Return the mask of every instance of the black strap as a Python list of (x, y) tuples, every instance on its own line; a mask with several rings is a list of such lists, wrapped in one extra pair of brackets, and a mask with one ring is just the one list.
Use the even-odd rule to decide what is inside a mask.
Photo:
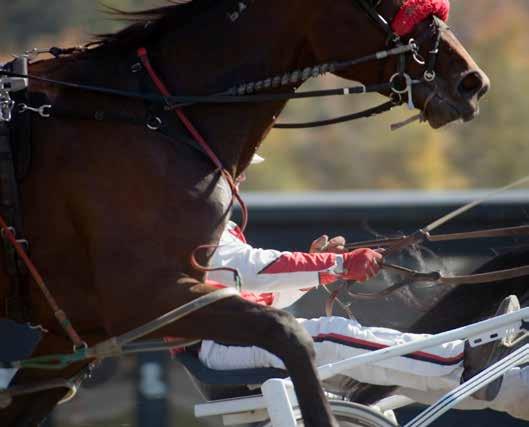
[[(157, 112), (151, 111), (151, 113), (143, 117), (122, 112), (116, 112), (101, 110), (85, 113), (63, 107), (59, 105), (54, 105), (49, 110), (50, 116), (57, 118), (84, 120), (121, 122), (139, 126), (145, 126), (150, 125), (152, 129), (161, 133), (171, 138), (182, 141), (203, 153), (202, 149), (192, 138), (188, 138), (183, 135), (183, 129), (177, 128), (174, 123), (173, 113), (161, 110)], [(279, 123), (273, 126), (275, 129), (297, 129), (321, 127), (370, 117), (387, 112), (399, 104), (393, 101), (389, 101), (372, 108), (355, 113), (331, 119), (313, 122), (297, 123)]]
[(297, 93), (289, 93), (250, 95), (239, 96), (230, 92), (204, 96), (173, 96), (165, 97), (157, 95), (153, 93), (142, 93), (112, 89), (49, 79), (32, 75), (28, 75), (16, 73), (0, 69), (0, 75), (4, 75), (10, 77), (20, 77), (73, 89), (146, 101), (175, 108), (179, 108), (184, 105), (197, 104), (226, 104), (271, 102), (286, 101), (294, 99), (298, 99), (317, 98), (331, 96), (340, 96), (346, 94), (381, 92), (390, 88), (389, 83), (384, 83), (367, 86), (357, 86), (355, 87), (327, 90), (310, 91)]
[(389, 39), (393, 40), (398, 37), (396, 35), (393, 31), (391, 27), (388, 23), (375, 9), (373, 5), (369, 3), (365, 0), (354, 0), (354, 4), (359, 3), (362, 7), (368, 14), (371, 18), (379, 27), (385, 31)]
[[(153, 132), (159, 132), (177, 142), (182, 142), (203, 153), (203, 151), (194, 140), (183, 135), (181, 131), (172, 129), (167, 120), (160, 118), (160, 123), (157, 116), (141, 116), (120, 112), (116, 112), (100, 110), (85, 113), (55, 105), (49, 110), (51, 118), (65, 119), (86, 120), (104, 122), (108, 121), (115, 122), (120, 122), (132, 125), (144, 127), (150, 125)], [(164, 115), (168, 117), (168, 111)]]
[(312, 122), (300, 123), (279, 123), (273, 126), (277, 129), (297, 129), (321, 127), (356, 120), (358, 119), (371, 117), (388, 111), (399, 104), (392, 101), (389, 101), (377, 106), (360, 112), (338, 117), (333, 119)]

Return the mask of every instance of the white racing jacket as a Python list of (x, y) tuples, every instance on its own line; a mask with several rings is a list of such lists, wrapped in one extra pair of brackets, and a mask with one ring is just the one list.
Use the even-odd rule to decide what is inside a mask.
[[(253, 248), (246, 241), (239, 227), (230, 221), (221, 237), (219, 245), (212, 258), (210, 265), (215, 268), (228, 266), (238, 270), (241, 278), (243, 292), (254, 294), (255, 301), (278, 308), (285, 308), (291, 305), (299, 299), (309, 290), (327, 281), (330, 275), (337, 274), (342, 269), (343, 261), (342, 256), (330, 253), (315, 254), (296, 252), (282, 252), (275, 250)], [(233, 273), (226, 271), (216, 271), (208, 273), (208, 279), (229, 286), (235, 286)]]

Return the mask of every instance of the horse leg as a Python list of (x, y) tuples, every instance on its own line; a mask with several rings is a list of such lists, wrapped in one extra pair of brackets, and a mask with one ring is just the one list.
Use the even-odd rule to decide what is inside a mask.
[[(288, 370), (296, 391), (305, 426), (310, 427), (324, 427), (336, 425), (333, 420), (328, 403), (318, 378), (314, 364), (314, 355), (313, 340), (291, 314), (268, 307), (251, 303), (237, 296), (216, 302), (154, 333), (149, 337), (158, 338), (169, 336), (185, 338), (200, 338), (218, 341), (228, 345), (253, 345), (263, 348), (281, 359)], [(174, 308), (174, 302), (185, 303), (216, 290), (193, 279), (185, 277), (178, 280), (178, 284), (161, 289), (157, 287), (156, 295), (147, 308), (143, 307), (141, 317), (134, 318), (135, 326), (121, 323), (118, 329), (122, 332), (130, 330), (134, 327), (147, 322)]]
[[(45, 420), (59, 401), (64, 398), (68, 391), (65, 387), (24, 395), (14, 397), (10, 406), (3, 410), (0, 410), (0, 425), (3, 427), (36, 427)], [(82, 370), (89, 363), (77, 363), (63, 370), (57, 371), (30, 369), (22, 369), (18, 371), (11, 385), (15, 385), (19, 386), (40, 384), (50, 380), (62, 378), (68, 379), (74, 376)], [(72, 345), (66, 338), (45, 334), (42, 339), (33, 355), (37, 356), (61, 353), (71, 353), (72, 349)]]

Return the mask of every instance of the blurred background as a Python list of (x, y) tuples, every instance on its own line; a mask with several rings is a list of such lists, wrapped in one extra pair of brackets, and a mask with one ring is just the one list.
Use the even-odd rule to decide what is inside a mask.
[[(466, 189), (498, 186), (526, 173), (529, 151), (526, 139), (529, 134), (529, 121), (526, 116), (529, 104), (529, 51), (529, 3), (524, 0), (489, 0), (469, 1), (453, 0), (450, 25), (492, 81), (492, 89), (481, 103), (481, 115), (469, 125), (454, 124), (435, 132), (425, 124), (414, 124), (396, 132), (389, 132), (390, 124), (409, 116), (403, 108), (377, 118), (310, 131), (274, 131), (263, 146), (262, 153), (270, 161), (256, 169), (249, 178), (245, 189), (283, 191), (382, 189)], [(102, 13), (103, 7), (96, 1), (72, 0), (22, 0), (10, 1), (4, 0), (0, 17), (0, 57), (8, 58), (9, 54), (20, 52), (32, 47), (67, 46), (78, 44), (91, 39), (93, 34), (117, 30), (121, 25)], [(356, 111), (380, 101), (377, 96), (328, 98), (317, 102), (311, 100), (291, 103), (281, 118), (301, 120), (320, 119)], [(163, 0), (106, 0), (105, 4), (128, 10), (163, 4)], [(334, 88), (337, 80), (328, 76), (310, 84)]]
[[(350, 238), (370, 238), (373, 232), (410, 231), (476, 195), (468, 190), (498, 187), (528, 174), (529, 96), (529, 3), (525, 0), (454, 0), (452, 4), (451, 27), (491, 79), (492, 91), (482, 100), (480, 117), (468, 124), (455, 123), (435, 132), (425, 124), (416, 123), (396, 132), (389, 131), (390, 125), (409, 117), (409, 112), (402, 108), (376, 118), (309, 131), (272, 131), (260, 152), (268, 161), (250, 171), (245, 189), (249, 194), (251, 213), (249, 236), (257, 246), (302, 250), (321, 232), (346, 234)], [(82, 389), (78, 398), (56, 410), (48, 422), (49, 427), (151, 427), (219, 425), (219, 420), (198, 423), (191, 415), (192, 405), (201, 400), (184, 372), (164, 355), (107, 361), (88, 386)], [(0, 18), (0, 62), (27, 49), (55, 46), (66, 47), (92, 40), (94, 34), (114, 31), (124, 25), (105, 15), (103, 6), (96, 1), (76, 0), (3, 0)], [(302, 121), (317, 120), (357, 111), (380, 102), (379, 95), (291, 102), (282, 116), (282, 121)], [(528, 193), (521, 191), (504, 200), (504, 204), (487, 206), (454, 225), (453, 232), (481, 226), (486, 227), (516, 225), (527, 221)], [(444, 249), (455, 269), (472, 266), (494, 254), (491, 246), (481, 248), (461, 246)], [(162, 0), (107, 0), (104, 4), (126, 10), (136, 10), (164, 4)], [(496, 420), (489, 414), (481, 418), (465, 418), (466, 425), (508, 425), (508, 419)], [(331, 75), (309, 83), (306, 88), (331, 88), (344, 84)], [(321, 298), (310, 297), (298, 311), (316, 313), (321, 307)], [(312, 194), (297, 200), (291, 193)], [(509, 247), (520, 242), (507, 241), (498, 244)], [(374, 210), (379, 217), (366, 224)], [(454, 425), (464, 422), (459, 418), (444, 425)], [(315, 217), (306, 213), (313, 207)], [(367, 318), (366, 322), (381, 320)]]

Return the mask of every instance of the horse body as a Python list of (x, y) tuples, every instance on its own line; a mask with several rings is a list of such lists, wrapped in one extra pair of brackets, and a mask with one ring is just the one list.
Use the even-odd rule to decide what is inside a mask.
[[(229, 186), (206, 156), (189, 145), (141, 126), (75, 119), (33, 120), (33, 167), (21, 187), (26, 237), (31, 241), (32, 257), (49, 284), (50, 290), (88, 345), (130, 330), (215, 289), (203, 284), (204, 274), (191, 268), (190, 255), (198, 245), (215, 244), (226, 223), (232, 198)], [(386, 37), (361, 10), (347, 0), (324, 1), (290, 1), (287, 8), (280, 0), (266, 2), (246, 1), (247, 9), (235, 19), (227, 2), (197, 0), (185, 5), (168, 7), (145, 15), (157, 18), (152, 22), (134, 26), (106, 39), (95, 49), (69, 57), (33, 64), (31, 73), (57, 79), (131, 90), (138, 89), (138, 77), (132, 72), (137, 48), (147, 47), (153, 65), (173, 93), (212, 94), (238, 83), (249, 81), (327, 61), (345, 59), (385, 49)], [(261, 346), (282, 358), (293, 378), (306, 426), (331, 426), (333, 422), (313, 365), (311, 340), (290, 315), (233, 297), (217, 303), (155, 333), (152, 337), (172, 336), (218, 340), (230, 344)], [(240, 175), (286, 103), (273, 102), (262, 104), (189, 106), (185, 111), (233, 177)], [(421, 85), (415, 94), (434, 128), (460, 117), (470, 119), (477, 111), (477, 100), (488, 88), (488, 80), (449, 32), (443, 33), (436, 86)], [(79, 112), (92, 112), (100, 109), (145, 114), (145, 103), (57, 88), (39, 83), (31, 85), (30, 91), (45, 92), (52, 103), (67, 105)], [(18, 397), (10, 408), (0, 412), (1, 425), (35, 426), (64, 394), (63, 390)], [(72, 348), (38, 290), (32, 288), (31, 301), (34, 320), (49, 330), (35, 354), (66, 352)], [(341, 75), (365, 83), (387, 81), (395, 71), (396, 60), (389, 60), (382, 66), (378, 63), (363, 66)], [(57, 373), (24, 371), (16, 376), (17, 385), (52, 377)], [(384, 1), (380, 12), (389, 17), (394, 16), (402, 2)], [(431, 36), (431, 22), (422, 24), (416, 31)], [(59, 374), (67, 376), (81, 369), (77, 364)], [(175, 116), (170, 125), (185, 132)], [(205, 251), (198, 254), (199, 262), (208, 263)], [(417, 64), (409, 66), (410, 72), (421, 72)], [(295, 85), (282, 90), (293, 92)], [(363, 43), (352, 42), (361, 36)], [(8, 281), (3, 276), (1, 289)]]

